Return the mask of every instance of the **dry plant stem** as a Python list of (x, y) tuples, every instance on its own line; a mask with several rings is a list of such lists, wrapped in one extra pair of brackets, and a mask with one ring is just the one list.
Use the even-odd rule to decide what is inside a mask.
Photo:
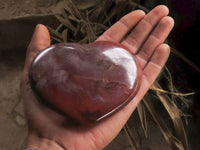
[(128, 138), (133, 149), (134, 150), (138, 150), (138, 147), (134, 139), (131, 131), (128, 125), (128, 124), (127, 122), (123, 128)]
[[(195, 93), (196, 92), (184, 93), (180, 93), (173, 84), (173, 80), (170, 72), (168, 68), (165, 66), (164, 68), (166, 72), (166, 73), (164, 72), (163, 76), (164, 74), (164, 76), (167, 80), (169, 84), (169, 91), (173, 94), (167, 94), (170, 95), (172, 100), (175, 101), (176, 101), (177, 98), (181, 100), (181, 101), (185, 106), (187, 108), (190, 106), (188, 105), (192, 102), (188, 99), (186, 99), (186, 96), (194, 95)], [(175, 94), (172, 93), (177, 93), (177, 95)], [(180, 95), (183, 94), (185, 95)]]
[[(187, 136), (185, 131), (183, 123), (181, 117), (182, 116), (180, 111), (176, 104), (170, 99), (167, 95), (160, 92), (156, 92), (158, 97), (161, 101), (162, 103), (165, 107), (173, 122), (173, 123), (175, 130), (176, 134), (178, 138), (181, 142), (183, 145), (185, 150), (188, 150), (189, 149), (188, 146)], [(155, 82), (153, 86), (153, 87), (158, 88), (160, 88), (161, 90), (161, 86), (157, 83), (159, 82)]]
[(148, 135), (147, 134), (147, 127), (146, 112), (144, 106), (145, 105), (141, 102), (140, 102), (137, 107), (137, 109), (139, 117), (141, 124), (142, 127), (145, 134), (146, 139)]
[(167, 94), (178, 96), (190, 96), (196, 94), (194, 92), (188, 93), (180, 93), (172, 92), (161, 89), (154, 86), (153, 85), (150, 89), (154, 91), (162, 93)]
[(173, 135), (169, 128), (167, 126), (164, 120), (160, 114), (156, 112), (156, 108), (153, 106), (153, 102), (151, 101), (147, 95), (143, 98), (143, 101), (146, 107), (152, 116), (154, 120), (160, 129), (160, 130), (164, 137), (166, 141), (173, 150), (184, 150), (184, 149), (181, 142), (175, 137)]

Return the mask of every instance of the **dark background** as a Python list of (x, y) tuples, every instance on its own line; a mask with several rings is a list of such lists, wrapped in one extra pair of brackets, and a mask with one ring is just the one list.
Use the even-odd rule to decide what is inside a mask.
[(176, 22), (175, 27), (171, 34), (171, 42), (172, 46), (182, 53), (194, 64), (190, 65), (181, 59), (174, 59), (172, 67), (173, 67), (172, 71), (173, 69), (172, 75), (174, 75), (174, 82), (177, 87), (181, 87), (183, 91), (195, 91), (196, 95), (195, 93), (193, 100), (193, 105), (191, 108), (191, 113), (193, 114), (194, 120), (198, 125), (198, 130), (200, 125), (199, 119), (200, 121), (200, 102), (199, 98), (200, 86), (200, 68), (199, 70), (200, 64), (200, 51), (199, 47), (200, 41), (199, 42), (200, 28), (200, 1), (196, 0), (171, 0), (170, 5), (171, 12), (171, 16), (175, 19)]
[(189, 97), (192, 103), (189, 114), (190, 112), (192, 115), (192, 120), (197, 127), (200, 134), (200, 78), (199, 80), (200, 74), (200, 47), (199, 49), (200, 39), (199, 37), (200, 33), (200, 0), (135, 0), (139, 3), (149, 9), (151, 9), (157, 5), (162, 4), (166, 5), (170, 8), (170, 13), (169, 15), (173, 17), (175, 21), (175, 26), (170, 35), (168, 39), (169, 45), (174, 48), (183, 55), (183, 57), (172, 52), (170, 57), (168, 63), (167, 63), (173, 78), (173, 82), (176, 87), (182, 92), (195, 92), (195, 96)]

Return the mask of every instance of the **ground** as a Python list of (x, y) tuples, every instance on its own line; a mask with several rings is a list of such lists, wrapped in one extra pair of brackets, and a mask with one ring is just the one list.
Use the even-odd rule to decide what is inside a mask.
[(0, 19), (9, 19), (19, 17), (21, 17), (33, 15), (41, 15), (55, 13), (59, 12), (62, 6), (62, 4), (63, 0), (25, 0), (0, 0)]

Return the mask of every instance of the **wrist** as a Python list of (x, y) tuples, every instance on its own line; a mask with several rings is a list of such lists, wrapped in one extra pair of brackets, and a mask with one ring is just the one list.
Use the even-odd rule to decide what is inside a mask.
[(37, 136), (38, 135), (29, 134), (27, 138), (25, 150), (64, 150), (57, 142), (50, 139)]

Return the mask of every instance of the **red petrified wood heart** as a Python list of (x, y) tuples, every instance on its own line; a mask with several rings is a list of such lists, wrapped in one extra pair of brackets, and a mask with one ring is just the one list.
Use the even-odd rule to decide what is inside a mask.
[(53, 45), (41, 52), (34, 60), (31, 66), (29, 74), (31, 86), (34, 92), (42, 99), (43, 99), (65, 114), (78, 121), (85, 124), (90, 124), (94, 122), (97, 122), (112, 114), (127, 104), (135, 95), (139, 87), (140, 82), (141, 70), (133, 54), (123, 46), (117, 43), (107, 42), (103, 41), (89, 44), (62, 43)]

